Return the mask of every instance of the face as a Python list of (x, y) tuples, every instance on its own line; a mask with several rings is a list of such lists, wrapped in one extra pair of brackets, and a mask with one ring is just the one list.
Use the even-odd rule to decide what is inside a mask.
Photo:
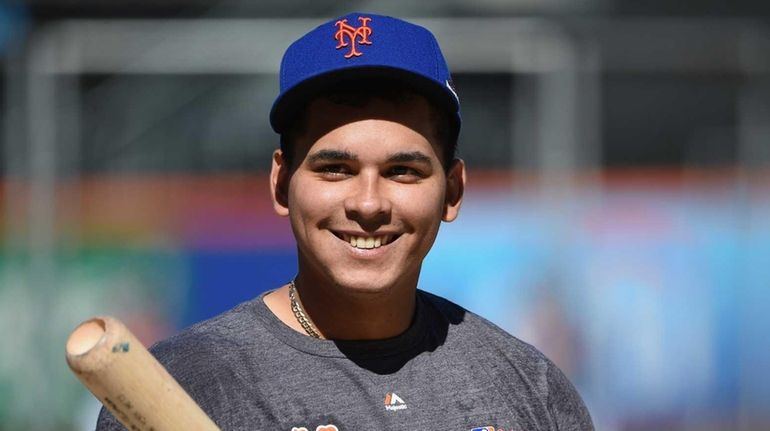
[(374, 98), (365, 106), (356, 107), (336, 104), (323, 99), (312, 102), (308, 109), (307, 122), (303, 133), (294, 143), (294, 167), (286, 166), (279, 150), (274, 154), (271, 181), (275, 209), (281, 215), (288, 216), (298, 245), (300, 273), (317, 283), (360, 292), (376, 292), (394, 288), (413, 289), (416, 285), (422, 262), (434, 242), (441, 222), (455, 220), (460, 206), (465, 178), (464, 165), (458, 159), (447, 172), (442, 165), (440, 144), (435, 140), (428, 103), (419, 96), (407, 102), (394, 102)]

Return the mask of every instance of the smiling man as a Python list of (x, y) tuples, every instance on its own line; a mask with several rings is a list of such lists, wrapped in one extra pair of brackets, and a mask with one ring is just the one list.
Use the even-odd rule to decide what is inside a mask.
[[(270, 182), (275, 212), (289, 218), (298, 248), (298, 273), (292, 281), (157, 345), (151, 350), (222, 429), (308, 431), (363, 430), (593, 430), (592, 422), (577, 392), (560, 371), (537, 350), (455, 304), (417, 289), (422, 263), (433, 244), (441, 224), (457, 218), (465, 186), (465, 164), (454, 156), (460, 124), (459, 105), (444, 58), (432, 33), (421, 27), (393, 18), (369, 14), (351, 14), (319, 26), (292, 44), (285, 53), (280, 72), (281, 90), (271, 113), (271, 125), (281, 136), (281, 148), (273, 153)], [(98, 429), (121, 427), (103, 410)]]
[(416, 297), (415, 292), (422, 262), (436, 238), (440, 222), (455, 220), (460, 205), (464, 182), (464, 168), (461, 160), (444, 161), (442, 150), (446, 144), (437, 139), (440, 122), (431, 119), (441, 114), (423, 97), (385, 81), (389, 93), (371, 94), (362, 83), (345, 82), (335, 87), (336, 94), (318, 96), (307, 105), (300, 133), (274, 154), (271, 181), (276, 212), (289, 217), (298, 246), (299, 272), (293, 284), (266, 295), (265, 301), (269, 308), (288, 325), (302, 331), (302, 319), (295, 319), (290, 292), (302, 299), (297, 301), (311, 318), (306, 320), (317, 334), (336, 340), (364, 340), (392, 338), (407, 330), (414, 315)]

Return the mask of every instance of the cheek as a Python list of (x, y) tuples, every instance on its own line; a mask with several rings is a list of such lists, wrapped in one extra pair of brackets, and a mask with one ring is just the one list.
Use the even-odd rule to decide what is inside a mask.
[(442, 190), (436, 186), (405, 191), (400, 194), (399, 199), (402, 203), (402, 212), (408, 220), (418, 221), (423, 225), (439, 224), (443, 211), (444, 195)]
[(300, 178), (291, 183), (289, 191), (289, 214), (293, 223), (306, 223), (317, 222), (332, 215), (335, 207), (338, 206), (339, 197), (336, 188), (327, 186), (318, 187), (311, 181), (307, 181)]

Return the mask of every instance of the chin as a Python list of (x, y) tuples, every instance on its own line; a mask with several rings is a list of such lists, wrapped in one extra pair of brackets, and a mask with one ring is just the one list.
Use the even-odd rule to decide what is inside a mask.
[(387, 294), (394, 290), (396, 283), (393, 281), (382, 280), (381, 274), (373, 274), (363, 273), (365, 274), (345, 275), (339, 278), (335, 277), (336, 285), (341, 289), (347, 292), (365, 295), (378, 295)]

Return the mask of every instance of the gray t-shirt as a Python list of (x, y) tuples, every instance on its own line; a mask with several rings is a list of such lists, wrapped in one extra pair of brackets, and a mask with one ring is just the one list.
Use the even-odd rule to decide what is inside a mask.
[[(409, 329), (398, 337), (380, 341), (335, 341), (314, 339), (294, 331), (281, 322), (265, 305), (262, 296), (246, 302), (223, 314), (195, 325), (153, 347), (151, 351), (222, 430), (349, 431), (374, 430), (506, 430), (594, 430), (589, 414), (575, 389), (558, 368), (533, 347), (517, 339), (480, 317), (444, 299), (419, 290), (415, 317)], [(103, 431), (124, 428), (103, 408), (96, 428)]]

